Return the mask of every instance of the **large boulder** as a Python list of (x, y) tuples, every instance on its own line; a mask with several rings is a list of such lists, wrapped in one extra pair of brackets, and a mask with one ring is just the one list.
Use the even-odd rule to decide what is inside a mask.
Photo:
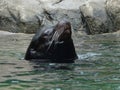
[(26, 31), (30, 32), (28, 31), (32, 32), (34, 32), (32, 31), (36, 29), (37, 26), (38, 28), (38, 23), (35, 21), (38, 21), (34, 18), (36, 13), (38, 13), (42, 11), (39, 7), (40, 7), (38, 2), (35, 0), (30, 1), (28, 0), (0, 0), (0, 28), (1, 30), (5, 30), (13, 32), (28, 32)]
[(105, 0), (101, 1), (99, 0), (98, 2), (97, 0), (95, 1), (93, 3), (93, 1), (86, 3), (80, 7), (81, 17), (83, 23), (83, 27), (88, 34), (98, 34), (111, 32), (112, 28), (113, 30), (112, 24), (110, 20), (107, 15), (105, 7)]
[(120, 0), (107, 0), (106, 3), (106, 10), (110, 19), (111, 19), (112, 23), (114, 27), (113, 31), (114, 30), (115, 31), (120, 30)]
[[(17, 32), (32, 33), (36, 31), (39, 28), (44, 26), (47, 27), (55, 25), (56, 23), (62, 19), (67, 19), (72, 23), (73, 29), (74, 30), (81, 32), (81, 31), (85, 32), (84, 31), (83, 29), (78, 29), (82, 27), (81, 21), (81, 17), (79, 7), (87, 2), (92, 2), (90, 1), (96, 2), (96, 0), (31, 0), (0, 0), (0, 28), (1, 30), (5, 30), (13, 32)], [(105, 0), (101, 0), (102, 2)], [(100, 0), (97, 0), (98, 1)]]
[(81, 22), (80, 19), (79, 10), (78, 10), (80, 5), (86, 1), (82, 0), (75, 0), (77, 1), (71, 0), (30, 0), (0, 0), (0, 29), (3, 30), (14, 32), (18, 32), (31, 33), (35, 32), (38, 28), (45, 26), (49, 27), (50, 26), (54, 25), (60, 20), (66, 18), (64, 19), (69, 19), (70, 22), (72, 22), (74, 31), (75, 29), (76, 31), (78, 27), (80, 27), (79, 23)]
[[(68, 19), (71, 23), (73, 27), (73, 30), (75, 30), (79, 33), (76, 34), (82, 34), (85, 32), (87, 32), (87, 34), (97, 34), (115, 31), (119, 29), (120, 29), (120, 25), (119, 27), (120, 21), (120, 1), (118, 0), (107, 0), (107, 2), (105, 3), (105, 2), (106, 0), (30, 0), (0, 0), (0, 30), (8, 31), (13, 32), (17, 32), (32, 33), (36, 32), (36, 30), (45, 26), (45, 27), (49, 27), (54, 25), (59, 21), (63, 19)], [(105, 5), (105, 4), (106, 4), (106, 8)]]

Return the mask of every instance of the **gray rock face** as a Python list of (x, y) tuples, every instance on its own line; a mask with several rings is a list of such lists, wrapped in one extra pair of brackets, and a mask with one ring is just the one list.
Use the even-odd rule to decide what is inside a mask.
[(84, 25), (85, 26), (83, 26), (88, 34), (97, 34), (110, 32), (112, 29), (112, 24), (110, 20), (107, 15), (105, 8), (105, 6), (104, 2), (89, 2), (85, 4), (80, 7), (81, 15), (82, 17), (81, 18)]
[[(34, 0), (31, 1), (27, 0), (0, 0), (0, 28), (1, 30), (5, 30), (13, 32), (32, 32), (37, 29), (39, 25), (36, 18), (35, 19), (35, 15), (39, 13), (40, 12), (42, 12), (42, 10), (40, 6), (38, 1)], [(33, 2), (35, 3), (32, 3)]]
[[(78, 34), (82, 33), (86, 31), (88, 35), (89, 34), (97, 34), (109, 32), (113, 31), (113, 28), (119, 29), (119, 23), (117, 22), (120, 22), (119, 18), (119, 14), (118, 11), (119, 5), (118, 3), (116, 4), (117, 1), (120, 2), (117, 0), (116, 1), (110, 0), (107, 1), (106, 8), (105, 7), (105, 0), (30, 0), (0, 0), (0, 30), (8, 31), (12, 32), (16, 32), (33, 33), (38, 29), (44, 27), (49, 27), (54, 25), (59, 21), (63, 19), (68, 19), (71, 23), (73, 27), (73, 31), (74, 30), (78, 32)], [(112, 3), (114, 3), (114, 6), (112, 7)], [(107, 12), (106, 14), (106, 10), (108, 10)], [(107, 16), (111, 16), (110, 18)], [(112, 12), (111, 7), (113, 10)], [(81, 14), (82, 12), (82, 16)]]
[(106, 10), (110, 19), (111, 19), (112, 23), (114, 27), (114, 31), (120, 30), (120, 0), (107, 0), (106, 3)]
[(60, 20), (65, 18), (72, 22), (74, 30), (75, 29), (76, 29), (80, 26), (78, 25), (80, 22), (80, 17), (78, 9), (80, 5), (81, 5), (84, 0), (77, 0), (75, 1), (77, 2), (73, 3), (74, 0), (30, 0), (0, 0), (0, 28), (1, 30), (5, 30), (13, 32), (17, 32), (32, 33), (36, 31), (39, 27), (47, 26), (48, 27), (54, 25)]

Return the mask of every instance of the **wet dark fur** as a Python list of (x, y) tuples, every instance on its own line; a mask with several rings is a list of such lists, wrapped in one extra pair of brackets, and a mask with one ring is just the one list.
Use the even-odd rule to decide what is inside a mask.
[(70, 22), (66, 21), (62, 21), (60, 22), (54, 27), (46, 29), (43, 29), (37, 32), (33, 38), (27, 50), (25, 57), (26, 60), (31, 60), (29, 61), (36, 60), (41, 60), (49, 62), (58, 63), (70, 63), (74, 62), (74, 61), (77, 57), (74, 46), (73, 41), (71, 37), (72, 32), (71, 31), (71, 27)]

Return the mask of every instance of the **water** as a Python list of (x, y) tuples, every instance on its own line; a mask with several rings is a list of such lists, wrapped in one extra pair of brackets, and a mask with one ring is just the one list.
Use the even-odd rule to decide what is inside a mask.
[[(75, 40), (76, 51), (77, 51), (79, 59), (74, 62), (76, 63), (70, 64), (63, 64), (47, 63), (31, 62), (23, 60), (24, 55), (27, 47), (31, 39), (32, 35), (16, 34), (17, 35), (4, 36), (0, 37), (0, 90), (120, 90), (120, 35), (112, 34), (105, 35), (85, 36), (79, 36), (77, 40)], [(77, 41), (79, 40), (80, 42)]]

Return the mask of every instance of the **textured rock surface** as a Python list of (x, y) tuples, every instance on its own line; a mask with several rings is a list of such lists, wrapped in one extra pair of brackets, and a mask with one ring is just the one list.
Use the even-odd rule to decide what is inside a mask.
[(110, 18), (114, 27), (114, 31), (119, 30), (120, 28), (120, 0), (107, 0), (106, 3), (106, 10), (108, 14), (108, 15)]
[[(84, 34), (85, 32), (85, 31), (89, 34), (96, 34), (109, 32), (114, 31), (113, 27), (115, 30), (119, 29), (119, 15), (118, 11), (120, 11), (119, 8), (118, 0), (114, 1), (112, 0), (108, 0), (108, 2), (106, 4), (106, 9), (105, 6), (105, 0), (62, 0), (31, 0), (33, 1), (27, 0), (0, 0), (0, 29), (5, 31), (16, 32), (33, 33), (39, 28), (43, 27), (43, 26), (47, 27), (55, 25), (57, 22), (63, 19), (67, 19), (72, 23), (73, 29), (74, 30), (78, 32), (78, 34)], [(81, 16), (80, 10), (81, 9), (82, 14), (83, 12), (84, 18), (87, 22), (87, 24), (83, 22), (83, 17), (81, 20)], [(111, 3), (115, 4), (113, 6), (113, 8)], [(107, 12), (106, 14), (106, 10), (108, 10)], [(111, 16), (110, 18), (107, 16)], [(80, 9), (79, 8), (80, 7), (81, 7)], [(112, 24), (111, 22), (112, 20)]]
[(112, 24), (108, 16), (107, 15), (105, 7), (104, 2), (91, 2), (87, 3), (81, 6), (80, 8), (82, 16), (82, 20), (84, 25), (84, 29), (85, 28), (87, 33), (90, 34), (97, 34), (110, 32), (113, 28), (112, 29)]
[(77, 10), (82, 3), (80, 3), (85, 1), (83, 0), (75, 0), (77, 1), (73, 3), (73, 0), (65, 0), (61, 1), (57, 0), (31, 0), (33, 1), (25, 0), (1, 0), (0, 3), (0, 29), (9, 31), (14, 32), (29, 32), (31, 33), (38, 29), (41, 26), (49, 26), (54, 25), (60, 20), (66, 18), (70, 20), (73, 24), (74, 29), (77, 29), (80, 22), (79, 18), (80, 18), (78, 11), (79, 12), (78, 10)]
[(36, 30), (38, 26), (37, 20), (35, 19), (35, 15), (40, 12), (42, 12), (41, 6), (38, 4), (40, 3), (35, 0), (30, 1), (28, 0), (8, 0), (10, 1), (6, 0), (1, 0), (0, 3), (0, 27), (1, 25), (0, 29), (9, 31), (14, 32), (26, 32), (28, 31), (33, 32), (33, 30)]

